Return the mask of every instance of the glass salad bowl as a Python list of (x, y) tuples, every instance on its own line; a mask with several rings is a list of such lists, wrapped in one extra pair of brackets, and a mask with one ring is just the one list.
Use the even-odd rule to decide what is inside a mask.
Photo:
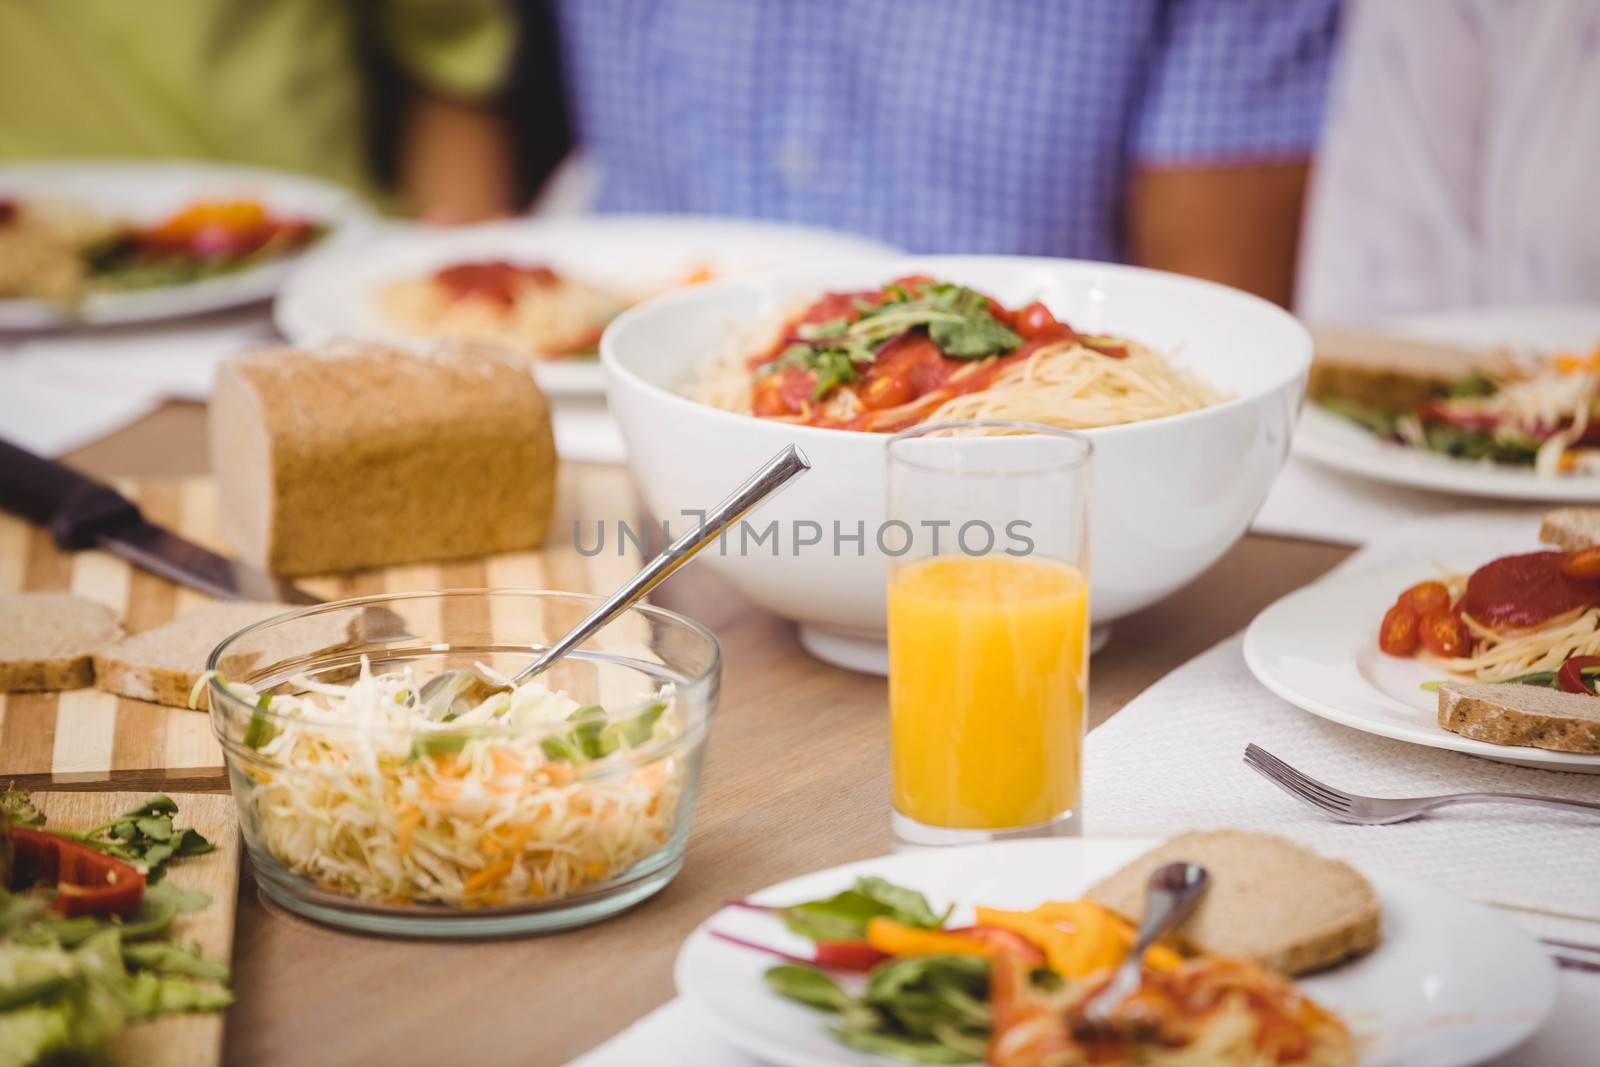
[(428, 709), (415, 696), (423, 681), (448, 668), (475, 669), (486, 677), (510, 677), (599, 603), (595, 596), (533, 590), (454, 590), (372, 596), (323, 604), (277, 616), (234, 633), (211, 653), (205, 689), (259, 887), (271, 901), (311, 919), (360, 931), (426, 937), (501, 936), (568, 928), (612, 915), (662, 889), (681, 869), (720, 672), (720, 645), (704, 627), (669, 611), (636, 605), (533, 682), (484, 698), (468, 697), (445, 709)]

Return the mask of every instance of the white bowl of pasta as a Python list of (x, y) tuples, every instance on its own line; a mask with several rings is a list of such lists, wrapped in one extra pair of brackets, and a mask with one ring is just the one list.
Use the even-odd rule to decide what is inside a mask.
[(1099, 626), (1154, 603), (1200, 574), (1241, 536), (1287, 456), (1313, 348), (1300, 322), (1271, 303), (1223, 286), (1151, 270), (1089, 262), (1007, 256), (946, 256), (869, 260), (716, 282), (647, 302), (625, 313), (607, 330), (600, 346), (609, 402), (626, 442), (630, 465), (655, 519), (682, 524), (760, 460), (793, 442), (805, 450), (814, 468), (703, 559), (753, 601), (799, 623), (807, 649), (833, 662), (869, 670), (879, 662), (885, 625), (885, 567), (897, 544), (884, 544), (887, 432), (932, 419), (995, 417), (1047, 422), (1082, 430), (1094, 444), (1094, 487), (1091, 504), (1093, 621)]

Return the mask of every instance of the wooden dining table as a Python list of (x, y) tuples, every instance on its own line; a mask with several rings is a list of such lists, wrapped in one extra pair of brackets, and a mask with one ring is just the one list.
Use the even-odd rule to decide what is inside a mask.
[[(831, 667), (803, 652), (793, 624), (751, 604), (703, 568), (688, 568), (652, 596), (655, 601), (708, 624), (724, 646), (724, 676), (684, 869), (663, 892), (619, 916), (567, 933), (488, 942), (428, 942), (353, 935), (318, 926), (262, 903), (247, 869), (242, 873), (233, 962), (236, 1002), (226, 1017), (225, 1062), (239, 1065), (462, 1064), (557, 1064), (570, 1062), (673, 996), (673, 961), (686, 935), (725, 901), (809, 871), (881, 854), (890, 848), (887, 696), (884, 679)], [(1263, 606), (1325, 573), (1349, 553), (1348, 547), (1248, 534), (1200, 578), (1163, 602), (1114, 623), (1109, 644), (1091, 662), (1090, 727), (1105, 721), (1161, 676), (1243, 627)], [(193, 404), (172, 404), (65, 459), (96, 476), (147, 479), (205, 473), (204, 408)], [(168, 786), (159, 770), (122, 775), (106, 787), (155, 790)], [(226, 791), (222, 776), (183, 786), (190, 790)], [(1092, 804), (1083, 819), (1093, 833)]]

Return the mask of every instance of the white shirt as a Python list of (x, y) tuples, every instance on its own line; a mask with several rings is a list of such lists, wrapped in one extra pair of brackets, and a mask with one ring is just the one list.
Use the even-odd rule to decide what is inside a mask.
[(1600, 0), (1356, 0), (1350, 5), (1332, 103), (1313, 177), (1301, 264), (1297, 309), (1312, 322), (1356, 322), (1396, 314), (1498, 304), (1600, 302)]

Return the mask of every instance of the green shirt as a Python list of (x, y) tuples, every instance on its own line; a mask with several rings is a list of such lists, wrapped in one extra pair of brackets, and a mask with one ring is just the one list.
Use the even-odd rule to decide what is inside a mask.
[(500, 0), (101, 0), (0, 0), (0, 161), (68, 157), (151, 157), (225, 160), (324, 176), (372, 195), (376, 186), (368, 156), (366, 79), (357, 47), (365, 33), (415, 82), (446, 96), (471, 99), (493, 93), (505, 75), (515, 42), (514, 18)]

